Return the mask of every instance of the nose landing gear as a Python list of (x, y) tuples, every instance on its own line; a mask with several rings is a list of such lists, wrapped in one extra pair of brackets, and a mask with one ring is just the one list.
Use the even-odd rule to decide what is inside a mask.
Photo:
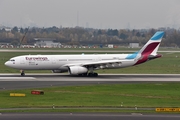
[(21, 76), (25, 76), (25, 74), (24, 70), (20, 70), (21, 74)]

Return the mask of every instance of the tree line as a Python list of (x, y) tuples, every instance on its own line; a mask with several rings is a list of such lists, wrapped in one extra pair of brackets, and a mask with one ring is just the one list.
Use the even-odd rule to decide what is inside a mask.
[[(155, 32), (159, 30), (160, 29), (144, 29), (140, 30), (132, 29), (134, 30), (122, 29), (119, 30), (115, 29), (101, 29), (83, 28), (79, 27), (71, 28), (60, 28), (53, 26), (54, 27), (44, 28), (38, 28), (34, 27), (29, 29), (27, 28), (19, 28), (15, 26), (10, 30), (12, 31), (7, 31), (3, 28), (4, 29), (0, 29), (0, 43), (7, 43), (11, 44), (15, 46), (19, 45), (19, 44), (23, 37), (26, 31), (27, 33), (23, 40), (22, 44), (26, 44), (33, 45), (34, 43), (34, 38), (54, 38), (56, 42), (60, 42), (61, 44), (74, 45), (99, 45), (99, 44), (103, 45), (108, 44), (122, 45), (127, 45), (130, 43), (140, 43), (140, 45), (142, 45), (146, 43), (152, 36)], [(180, 45), (180, 31), (175, 29), (166, 28), (163, 28), (163, 31), (165, 31), (165, 34), (162, 41), (161, 46), (168, 47), (179, 47)]]

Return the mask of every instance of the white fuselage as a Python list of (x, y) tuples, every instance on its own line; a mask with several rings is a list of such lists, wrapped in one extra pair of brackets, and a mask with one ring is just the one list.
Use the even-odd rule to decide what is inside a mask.
[(77, 64), (79, 67), (83, 63), (101, 62), (105, 61), (120, 60), (121, 62), (121, 64), (116, 64), (116, 63), (109, 65), (105, 63), (106, 64), (100, 64), (105, 68), (115, 68), (126, 67), (134, 65), (136, 62), (136, 61), (131, 59), (131, 60), (125, 58), (129, 55), (132, 55), (130, 54), (93, 54), (89, 55), (87, 54), (83, 54), (81, 55), (27, 55), (14, 57), (5, 63), (5, 65), (10, 66), (13, 68), (17, 69), (30, 70), (56, 70), (60, 69), (64, 70), (67, 69), (66, 64), (70, 65), (71, 64)]

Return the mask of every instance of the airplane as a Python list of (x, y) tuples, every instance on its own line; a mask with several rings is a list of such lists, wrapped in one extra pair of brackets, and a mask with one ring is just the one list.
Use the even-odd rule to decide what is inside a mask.
[(11, 58), (6, 63), (5, 61), (5, 65), (11, 68), (17, 69), (21, 70), (21, 76), (25, 76), (25, 70), (52, 70), (53, 73), (60, 73), (67, 72), (71, 75), (86, 76), (91, 76), (89, 77), (95, 76), (93, 77), (98, 76), (98, 73), (94, 72), (94, 70), (101, 69), (106, 69), (123, 68), (131, 66), (134, 66), (148, 61), (154, 59), (162, 57), (162, 55), (158, 54), (157, 53), (159, 47), (164, 34), (164, 32), (162, 31), (157, 31), (143, 47), (138, 51), (134, 53), (130, 54), (89, 54), (69, 55), (26, 55), (18, 56)]

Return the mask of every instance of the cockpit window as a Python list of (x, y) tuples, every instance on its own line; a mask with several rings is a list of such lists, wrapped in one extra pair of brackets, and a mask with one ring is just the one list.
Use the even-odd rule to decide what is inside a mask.
[(16, 61), (14, 59), (10, 59), (10, 61)]

